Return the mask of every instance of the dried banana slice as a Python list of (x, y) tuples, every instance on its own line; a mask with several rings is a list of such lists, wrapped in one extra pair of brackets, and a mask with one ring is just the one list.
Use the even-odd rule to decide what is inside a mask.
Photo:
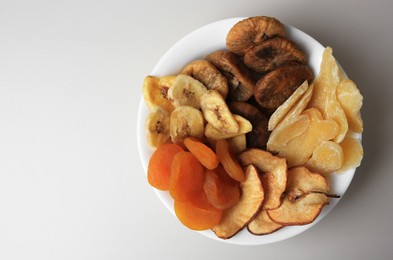
[(229, 91), (228, 85), (228, 81), (226, 77), (213, 65), (207, 60), (203, 59), (193, 61), (184, 67), (181, 73), (188, 75), (203, 83), (207, 89), (212, 90), (217, 90), (225, 99)]
[(252, 124), (246, 119), (238, 115), (234, 114), (233, 115), (234, 119), (235, 119), (239, 126), (239, 128), (238, 132), (234, 133), (222, 133), (221, 130), (213, 127), (212, 124), (208, 123), (205, 128), (205, 135), (206, 137), (214, 140), (231, 138), (239, 135), (249, 133), (252, 129)]
[(214, 128), (219, 129), (222, 133), (227, 134), (236, 134), (239, 130), (239, 126), (228, 107), (222, 95), (218, 91), (214, 90), (209, 90), (201, 96), (201, 107), (203, 115), (207, 122), (211, 124)]
[(147, 138), (149, 145), (153, 147), (157, 147), (164, 143), (168, 141), (170, 137), (169, 131), (170, 125), (170, 116), (169, 112), (159, 107), (155, 107), (154, 109), (148, 116), (145, 123), (147, 131)]
[(198, 109), (200, 108), (200, 96), (207, 91), (206, 87), (199, 81), (187, 75), (179, 74), (174, 81), (172, 87), (168, 91), (168, 97), (173, 103), (174, 107), (183, 106), (191, 106)]
[(144, 99), (149, 108), (153, 110), (158, 106), (162, 108), (167, 111), (172, 111), (174, 108), (171, 102), (168, 97), (168, 91), (171, 87), (176, 77), (177, 76), (166, 76), (160, 77), (152, 76), (148, 76), (144, 79), (142, 91), (143, 93)]
[(200, 139), (202, 139), (204, 135), (204, 121), (203, 116), (201, 111), (197, 109), (190, 106), (180, 106), (174, 109), (170, 116), (170, 135), (172, 142), (177, 143), (183, 142), (184, 138), (191, 136)]

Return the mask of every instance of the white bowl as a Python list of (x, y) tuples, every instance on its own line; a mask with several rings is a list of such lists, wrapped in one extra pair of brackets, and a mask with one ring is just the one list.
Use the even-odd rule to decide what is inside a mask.
[[(175, 75), (188, 63), (196, 59), (202, 58), (213, 51), (221, 49), (226, 49), (225, 39), (228, 32), (235, 23), (246, 18), (243, 17), (222, 20), (204, 26), (194, 31), (187, 35), (170, 48), (157, 64), (150, 74), (156, 76)], [(351, 182), (356, 169), (351, 169), (339, 175), (333, 174), (330, 179), (331, 187), (331, 192), (340, 195), (341, 198), (331, 198), (329, 205), (325, 206), (316, 220), (311, 224), (300, 226), (291, 226), (285, 227), (269, 235), (258, 236), (250, 234), (246, 228), (241, 231), (230, 239), (224, 240), (216, 237), (214, 233), (210, 230), (197, 232), (207, 237), (228, 243), (242, 245), (254, 245), (267, 244), (284, 240), (299, 234), (305, 231), (323, 219), (337, 204), (344, 194)], [(324, 47), (310, 36), (298, 29), (286, 24), (287, 37), (295, 42), (306, 52), (310, 66), (313, 71), (314, 75), (318, 75)], [(146, 174), (149, 159), (154, 150), (150, 148), (146, 140), (145, 121), (149, 111), (142, 97), (140, 101), (138, 117), (137, 131), (138, 145), (141, 160)], [(168, 192), (159, 191), (153, 188), (159, 198), (174, 216), (173, 201)]]

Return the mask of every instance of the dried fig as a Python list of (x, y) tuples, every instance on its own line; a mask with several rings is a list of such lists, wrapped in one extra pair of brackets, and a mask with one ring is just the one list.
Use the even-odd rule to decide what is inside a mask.
[(256, 100), (261, 107), (274, 109), (278, 107), (287, 100), (296, 89), (306, 80), (311, 84), (313, 77), (311, 69), (306, 65), (298, 64), (294, 65), (285, 66), (278, 68), (266, 74), (260, 79), (258, 81), (254, 89), (254, 96)]
[(261, 16), (257, 16), (255, 17), (251, 17), (238, 22), (231, 28), (227, 35), (226, 40), (226, 44), (229, 50), (234, 53), (242, 56), (250, 49), (264, 41), (264, 40), (278, 36), (285, 37), (285, 28), (283, 24), (279, 21), (273, 17)]
[(293, 42), (287, 39), (278, 37), (265, 41), (246, 52), (244, 56), (244, 62), (246, 66), (257, 72), (261, 73), (265, 73), (281, 66), (296, 62), (303, 64), (307, 63), (306, 62), (306, 56), (304, 52)]
[(247, 148), (255, 148), (266, 149), (266, 145), (269, 135), (268, 129), (267, 128), (268, 124), (268, 120), (264, 113), (263, 113), (256, 107), (250, 104), (245, 102), (236, 101), (228, 104), (229, 108), (231, 112), (239, 115), (249, 120), (252, 125), (252, 129), (251, 132), (246, 133)]
[(213, 90), (217, 90), (225, 99), (228, 93), (228, 81), (226, 77), (213, 65), (207, 60), (202, 59), (193, 61), (184, 67), (181, 73), (188, 75), (203, 83), (207, 88)]
[(253, 94), (253, 90), (256, 82), (252, 74), (239, 57), (232, 53), (228, 51), (219, 50), (212, 53), (207, 56), (206, 59), (222, 72), (223, 75), (228, 79), (229, 91), (229, 97), (231, 100), (244, 101), (248, 100)]

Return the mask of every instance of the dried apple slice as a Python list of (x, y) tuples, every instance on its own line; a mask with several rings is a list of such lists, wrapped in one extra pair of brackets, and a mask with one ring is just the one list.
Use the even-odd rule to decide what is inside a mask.
[(258, 211), (263, 203), (264, 197), (264, 192), (261, 179), (259, 174), (254, 166), (251, 165), (247, 167), (245, 174), (245, 180), (240, 185), (241, 191), (241, 195), (240, 199), (237, 204), (230, 208), (225, 210), (220, 223), (211, 229), (216, 235), (216, 236), (223, 239), (229, 239), (245, 227), (255, 215)]
[(273, 221), (282, 225), (303, 225), (311, 223), (316, 219), (325, 205), (329, 203), (328, 195), (329, 187), (327, 180), (320, 174), (311, 172), (305, 167), (301, 166), (299, 167), (294, 167), (288, 171), (288, 182), (283, 201), (279, 208), (267, 211), (268, 215)]
[(292, 201), (285, 197), (280, 207), (276, 209), (267, 211), (269, 216), (274, 222), (279, 223), (283, 225), (305, 225), (313, 222), (317, 218), (321, 211), (324, 205), (328, 204), (328, 199), (325, 194), (317, 193), (312, 193), (305, 195), (297, 201)]
[(284, 226), (273, 221), (269, 216), (267, 212), (267, 211), (262, 209), (258, 214), (258, 215), (254, 217), (252, 221), (248, 224), (247, 228), (249, 232), (255, 235), (264, 235), (272, 233), (280, 229)]
[(265, 191), (265, 200), (263, 208), (266, 209), (273, 209), (278, 207), (281, 203), (281, 194), (285, 191), (287, 179), (287, 168), (286, 159), (275, 156), (268, 152), (263, 150), (253, 148), (243, 152), (239, 155), (239, 159), (243, 166), (253, 165), (262, 172), (265, 174), (262, 175)]

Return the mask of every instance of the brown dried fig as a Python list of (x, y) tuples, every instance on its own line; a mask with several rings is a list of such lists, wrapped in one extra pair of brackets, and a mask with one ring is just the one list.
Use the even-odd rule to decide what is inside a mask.
[(213, 90), (217, 90), (223, 97), (225, 99), (228, 93), (228, 81), (226, 77), (213, 65), (207, 60), (202, 59), (193, 61), (184, 67), (181, 73), (191, 76), (205, 85), (207, 89)]
[(223, 75), (228, 79), (229, 89), (229, 99), (234, 100), (241, 101), (245, 101), (249, 99), (253, 94), (253, 90), (256, 82), (252, 74), (239, 57), (232, 53), (228, 51), (219, 50), (212, 53), (207, 56), (206, 55), (206, 59), (222, 72)]
[(313, 77), (312, 71), (310, 69), (307, 65), (299, 64), (293, 65), (285, 66), (278, 68), (266, 74), (260, 79), (258, 81), (254, 89), (254, 96), (256, 100), (261, 107), (275, 109), (281, 105), (302, 83), (306, 80), (311, 84)]
[(250, 49), (258, 45), (265, 40), (271, 38), (278, 36), (285, 37), (285, 28), (283, 24), (279, 21), (273, 17), (261, 16), (257, 16), (255, 17), (251, 17), (238, 22), (231, 28), (227, 35), (226, 40), (226, 44), (229, 50), (234, 53), (242, 56)]
[(306, 56), (304, 52), (293, 42), (287, 39), (278, 37), (265, 41), (246, 52), (244, 56), (244, 62), (246, 66), (257, 72), (261, 73), (265, 73), (281, 66), (296, 62), (298, 63), (305, 64), (306, 62)]
[(266, 149), (266, 144), (269, 136), (268, 127), (268, 120), (264, 113), (263, 113), (256, 107), (250, 104), (245, 102), (236, 101), (228, 104), (229, 108), (233, 114), (237, 114), (249, 120), (252, 125), (252, 131), (247, 133), (246, 134), (247, 148), (253, 148)]

